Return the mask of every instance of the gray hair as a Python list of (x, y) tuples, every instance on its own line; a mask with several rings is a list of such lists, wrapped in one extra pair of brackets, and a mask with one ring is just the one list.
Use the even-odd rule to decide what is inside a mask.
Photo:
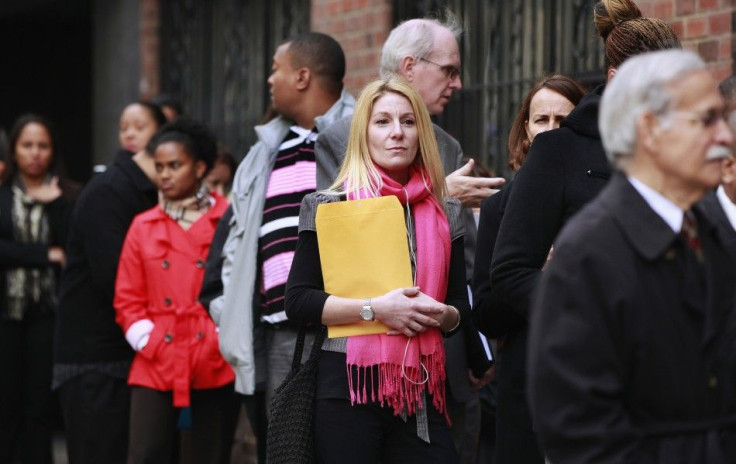
[(672, 96), (667, 89), (667, 85), (692, 73), (706, 69), (704, 61), (694, 52), (673, 49), (646, 53), (632, 57), (624, 62), (606, 88), (601, 103), (599, 115), (599, 127), (604, 148), (611, 163), (620, 168), (621, 159), (633, 155), (637, 139), (637, 121), (641, 115), (651, 112), (657, 115), (664, 115), (672, 106)]
[(445, 20), (423, 18), (404, 21), (392, 30), (384, 44), (382, 51), (380, 71), (381, 78), (386, 79), (391, 75), (398, 74), (402, 59), (407, 56), (412, 56), (418, 59), (429, 57), (433, 50), (436, 27), (446, 28), (458, 41), (463, 31), (462, 27), (454, 15), (448, 11)]

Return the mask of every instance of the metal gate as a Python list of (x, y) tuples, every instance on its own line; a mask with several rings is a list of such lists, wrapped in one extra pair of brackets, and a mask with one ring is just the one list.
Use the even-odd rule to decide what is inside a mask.
[(193, 0), (161, 0), (161, 91), (179, 98), (187, 114), (208, 124), (228, 150), (239, 159), (255, 141), (254, 125), (258, 124), (270, 101), (266, 81), (270, 72), (272, 57), (277, 45), (285, 39), (309, 29), (310, 0), (215, 0), (208, 2)]
[(510, 175), (506, 162), (508, 133), (523, 96), (538, 78), (547, 73), (559, 72), (576, 78), (589, 88), (605, 80), (602, 51), (592, 19), (593, 0), (394, 0), (394, 19), (396, 23), (406, 19), (436, 14), (448, 8), (460, 19), (465, 30), (461, 42), (463, 88), (453, 99), (437, 122), (460, 141), (466, 154), (479, 160), (499, 174)]

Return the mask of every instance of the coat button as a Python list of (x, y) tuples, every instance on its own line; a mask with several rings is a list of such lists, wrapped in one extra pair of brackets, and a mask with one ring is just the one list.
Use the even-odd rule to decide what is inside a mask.
[(205, 264), (203, 260), (198, 260), (196, 263), (196, 268), (200, 269), (204, 268)]
[(167, 269), (171, 266), (170, 265), (168, 261), (168, 260), (164, 260), (162, 263), (162, 267), (163, 269)]
[(204, 333), (200, 331), (201, 332), (197, 332), (196, 337), (199, 341), (200, 340), (204, 337)]
[(665, 254), (665, 259), (668, 261), (672, 261), (676, 258), (677, 254), (677, 251), (673, 248), (671, 248), (667, 250)]
[(166, 306), (170, 306), (172, 303), (172, 302), (171, 298), (166, 298), (164, 299), (164, 303)]
[(717, 388), (718, 384), (718, 380), (716, 376), (710, 376), (708, 380), (708, 387), (712, 389), (713, 389)]
[(169, 333), (166, 333), (164, 337), (164, 342), (167, 343), (171, 343), (173, 339), (173, 335)]

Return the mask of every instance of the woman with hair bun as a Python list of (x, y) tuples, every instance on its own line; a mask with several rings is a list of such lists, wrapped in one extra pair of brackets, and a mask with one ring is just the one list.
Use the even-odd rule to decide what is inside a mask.
[[(576, 108), (562, 121), (560, 129), (539, 134), (535, 139), (523, 165), (515, 179), (498, 235), (491, 265), (490, 285), (495, 296), (508, 304), (520, 321), (520, 329), (507, 338), (504, 347), (504, 362), (511, 363), (513, 390), (505, 395), (499, 391), (498, 401), (514, 412), (513, 420), (499, 422), (497, 446), (498, 463), (544, 463), (542, 452), (538, 448), (532, 420), (526, 400), (527, 395), (525, 378), (528, 326), (532, 296), (556, 236), (567, 221), (603, 188), (611, 174), (611, 169), (604, 152), (598, 128), (598, 108), (605, 86), (601, 85), (584, 97)], [(673, 28), (659, 19), (643, 17), (637, 5), (632, 0), (601, 0), (594, 6), (594, 19), (604, 46), (606, 61), (606, 75), (609, 80), (615, 78), (616, 70), (627, 58), (644, 52), (681, 47)]]
[(136, 352), (127, 383), (132, 386), (128, 463), (168, 463), (172, 453), (178, 408), (192, 407), (192, 446), (194, 463), (229, 463), (229, 452), (237, 411), (237, 404), (233, 389), (234, 373), (219, 353), (217, 329), (204, 308), (197, 300), (204, 273), (204, 264), (218, 221), (228, 205), (221, 196), (208, 191), (203, 181), (214, 162), (217, 152), (216, 139), (204, 125), (184, 118), (179, 118), (163, 126), (150, 141), (147, 150), (152, 153), (161, 200), (159, 205), (137, 216), (128, 231), (119, 262), (114, 301), (118, 322), (129, 344)]

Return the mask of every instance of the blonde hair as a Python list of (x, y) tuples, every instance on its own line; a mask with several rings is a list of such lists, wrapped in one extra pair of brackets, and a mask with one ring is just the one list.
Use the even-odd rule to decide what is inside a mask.
[(352, 119), (345, 157), (336, 178), (329, 190), (345, 194), (357, 192), (364, 189), (374, 196), (379, 196), (383, 181), (371, 158), (368, 146), (368, 129), (374, 104), (380, 98), (390, 92), (406, 97), (412, 107), (415, 116), (418, 135), (418, 149), (413, 164), (424, 169), (429, 179), (423, 179), (428, 189), (431, 185), (432, 193), (441, 205), (446, 195), (445, 176), (433, 127), (428, 111), (423, 101), (409, 83), (399, 76), (393, 75), (387, 78), (374, 81), (365, 86), (357, 101)]

